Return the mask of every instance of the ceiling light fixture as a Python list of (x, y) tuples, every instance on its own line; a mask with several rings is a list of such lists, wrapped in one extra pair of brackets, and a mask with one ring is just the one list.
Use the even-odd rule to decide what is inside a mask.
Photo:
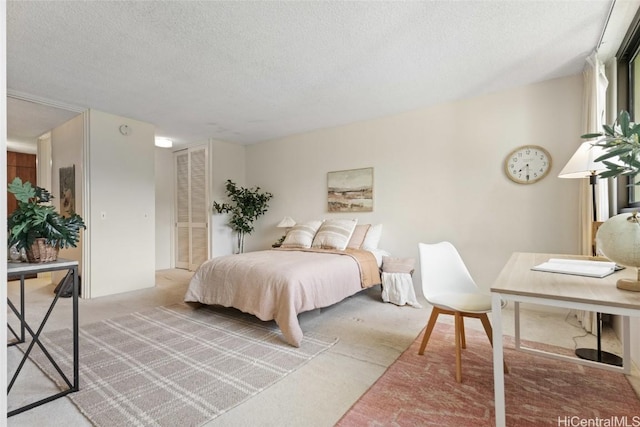
[(167, 138), (162, 138), (158, 137), (156, 138), (155, 139), (155, 146), (163, 148), (171, 148), (172, 146), (172, 140)]

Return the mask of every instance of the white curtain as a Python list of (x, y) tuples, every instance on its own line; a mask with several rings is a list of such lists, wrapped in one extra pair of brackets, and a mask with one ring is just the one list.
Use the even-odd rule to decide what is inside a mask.
[[(583, 93), (583, 115), (582, 132), (587, 133), (600, 132), (606, 116), (606, 98), (608, 82), (605, 72), (604, 64), (597, 58), (597, 51), (587, 58), (585, 69), (583, 73), (584, 86)], [(593, 217), (592, 197), (589, 179), (582, 179), (580, 186), (579, 209), (580, 248), (583, 255), (591, 255), (592, 247), (591, 224)], [(597, 221), (603, 221), (607, 219), (609, 210), (608, 201), (608, 187), (604, 181), (596, 185), (596, 201)], [(595, 331), (597, 327), (595, 312), (576, 311), (576, 315), (583, 327), (588, 332)]]

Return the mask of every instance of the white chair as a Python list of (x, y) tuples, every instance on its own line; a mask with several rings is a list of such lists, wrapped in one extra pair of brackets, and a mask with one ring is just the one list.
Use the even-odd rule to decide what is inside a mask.
[[(471, 317), (480, 319), (491, 344), (493, 347), (492, 328), (487, 315), (491, 310), (491, 295), (479, 290), (454, 246), (447, 241), (434, 244), (419, 243), (420, 260), (422, 287), (425, 298), (433, 307), (419, 351), (419, 355), (423, 355), (433, 329), (439, 314), (449, 314), (455, 317), (456, 365), (456, 381), (461, 383), (461, 349), (466, 348), (464, 328), (464, 317)], [(505, 362), (505, 372), (508, 372), (507, 367)]]

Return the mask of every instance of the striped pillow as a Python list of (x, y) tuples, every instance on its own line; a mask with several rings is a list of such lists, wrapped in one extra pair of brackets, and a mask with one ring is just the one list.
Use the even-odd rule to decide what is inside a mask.
[(346, 248), (357, 223), (357, 219), (336, 219), (324, 221), (313, 239), (312, 248), (334, 249), (343, 250)]
[(281, 246), (284, 248), (310, 248), (317, 230), (321, 227), (322, 221), (318, 220), (314, 220), (299, 224), (297, 224), (289, 230)]

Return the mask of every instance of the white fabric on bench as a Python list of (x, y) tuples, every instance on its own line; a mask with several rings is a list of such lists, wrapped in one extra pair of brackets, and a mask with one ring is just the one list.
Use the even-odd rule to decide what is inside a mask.
[(418, 308), (422, 307), (417, 301), (411, 275), (407, 273), (393, 273), (383, 272), (381, 276), (382, 280), (382, 298), (384, 302), (388, 302), (402, 306), (406, 304)]

